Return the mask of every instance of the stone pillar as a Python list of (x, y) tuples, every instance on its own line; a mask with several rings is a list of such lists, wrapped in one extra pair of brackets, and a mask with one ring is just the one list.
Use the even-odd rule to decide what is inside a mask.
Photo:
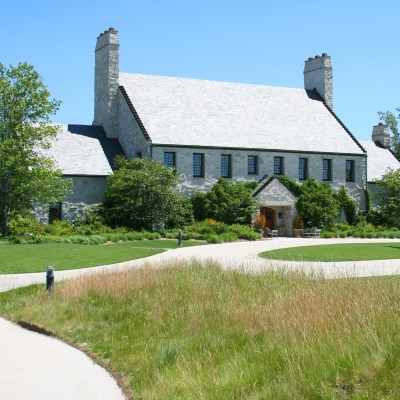
[(389, 148), (390, 146), (390, 135), (388, 126), (382, 123), (377, 124), (379, 125), (373, 126), (372, 135), (372, 141), (377, 142), (379, 142), (381, 146), (385, 148)]
[(118, 33), (114, 28), (110, 28), (97, 38), (95, 53), (95, 86), (94, 95), (95, 99), (94, 104), (94, 125), (102, 125), (108, 137), (115, 138), (118, 136), (118, 102), (119, 78), (119, 42)]
[(331, 57), (326, 54), (328, 53), (323, 53), (322, 56), (315, 56), (315, 58), (310, 57), (305, 63), (304, 72), (304, 88), (310, 90), (316, 89), (330, 109), (333, 110), (333, 83), (332, 66)]

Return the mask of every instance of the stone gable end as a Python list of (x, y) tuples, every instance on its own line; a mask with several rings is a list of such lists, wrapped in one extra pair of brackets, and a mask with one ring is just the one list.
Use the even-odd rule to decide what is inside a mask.
[(293, 207), (298, 198), (290, 192), (278, 179), (274, 178), (266, 185), (256, 197), (258, 201), (269, 206), (288, 206)]

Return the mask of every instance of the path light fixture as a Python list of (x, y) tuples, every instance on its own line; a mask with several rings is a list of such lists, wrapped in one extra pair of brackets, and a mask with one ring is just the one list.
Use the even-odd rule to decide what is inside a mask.
[(48, 266), (46, 272), (46, 291), (48, 294), (52, 294), (54, 291), (54, 272), (55, 268), (52, 266)]

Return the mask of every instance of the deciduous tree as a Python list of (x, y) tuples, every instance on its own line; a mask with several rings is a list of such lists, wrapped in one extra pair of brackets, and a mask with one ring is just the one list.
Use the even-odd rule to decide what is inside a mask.
[[(103, 209), (103, 215), (106, 223), (112, 226), (124, 226), (136, 229), (151, 229), (155, 226), (167, 223), (172, 224), (173, 219), (180, 220), (191, 217), (187, 215), (187, 203), (175, 189), (179, 178), (173, 169), (150, 159), (136, 159), (128, 160), (122, 157), (115, 159), (116, 170), (113, 175), (108, 178)], [(180, 212), (184, 206), (185, 213)]]
[(11, 212), (25, 211), (32, 208), (34, 202), (46, 203), (60, 201), (70, 188), (70, 181), (62, 179), (60, 170), (56, 169), (53, 160), (45, 155), (44, 150), (50, 146), (51, 139), (56, 136), (58, 128), (54, 125), (50, 125), (50, 116), (58, 110), (60, 102), (50, 98), (50, 94), (40, 76), (31, 65), (22, 62), (16, 67), (11, 66), (7, 68), (0, 63), (0, 216), (2, 224), (2, 236), (8, 236), (8, 219)]
[(254, 184), (250, 182), (246, 183), (234, 183), (222, 178), (213, 186), (213, 188), (202, 196), (196, 195), (195, 199), (199, 202), (198, 200), (203, 200), (203, 207), (200, 211), (196, 209), (195, 215), (200, 215), (206, 218), (212, 218), (218, 221), (230, 224), (243, 224), (250, 225), (258, 209), (257, 201), (250, 195), (254, 188)]
[(309, 227), (314, 226), (320, 228), (331, 225), (334, 219), (338, 217), (340, 210), (340, 205), (336, 195), (334, 193), (331, 185), (327, 183), (320, 183), (310, 177), (302, 186), (301, 193), (296, 204), (297, 209), (303, 217), (305, 225)]
[(379, 202), (379, 210), (389, 225), (396, 227), (400, 227), (400, 169), (394, 170), (389, 168), (384, 175), (378, 180), (376, 182), (379, 186), (379, 190), (375, 194), (375, 195)]

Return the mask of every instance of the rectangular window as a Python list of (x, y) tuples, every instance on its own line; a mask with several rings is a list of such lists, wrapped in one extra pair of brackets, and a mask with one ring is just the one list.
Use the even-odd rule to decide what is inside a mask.
[(283, 173), (283, 157), (277, 156), (275, 156), (274, 159), (274, 174), (277, 175), (282, 175)]
[(346, 160), (346, 181), (349, 182), (354, 182), (355, 173), (355, 169), (354, 167), (355, 163), (354, 160)]
[(221, 157), (221, 177), (226, 178), (231, 178), (232, 176), (232, 164), (231, 166), (232, 160), (231, 155), (222, 154)]
[(330, 159), (323, 159), (323, 181), (331, 181), (332, 179), (332, 160)]
[(169, 167), (176, 167), (176, 153), (174, 152), (164, 152), (164, 165), (168, 166)]
[(258, 174), (258, 156), (254, 156), (250, 155), (249, 157), (248, 155), (248, 174)]
[(308, 178), (308, 159), (306, 158), (299, 158), (299, 180), (307, 180)]
[(204, 154), (200, 153), (193, 153), (193, 176), (196, 177), (204, 177)]

